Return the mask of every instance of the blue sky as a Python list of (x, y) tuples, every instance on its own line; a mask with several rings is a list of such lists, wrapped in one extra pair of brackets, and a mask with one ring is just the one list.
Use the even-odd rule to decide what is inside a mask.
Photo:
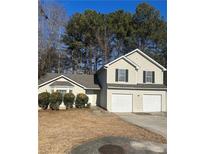
[(53, 2), (58, 3), (64, 6), (65, 7), (68, 14), (70, 16), (77, 12), (82, 12), (87, 9), (90, 9), (98, 11), (96, 12), (107, 13), (114, 12), (115, 10), (122, 9), (128, 12), (134, 13), (136, 8), (136, 7), (139, 3), (146, 2), (153, 6), (159, 10), (160, 10), (161, 16), (163, 16), (166, 21), (167, 17), (167, 0), (41, 0), (44, 1), (46, 3)]

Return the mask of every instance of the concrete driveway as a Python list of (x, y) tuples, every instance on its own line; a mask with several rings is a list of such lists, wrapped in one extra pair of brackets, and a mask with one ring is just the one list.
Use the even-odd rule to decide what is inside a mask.
[(135, 125), (137, 125), (154, 132), (159, 134), (165, 137), (166, 139), (167, 135), (167, 118), (165, 114), (163, 113), (116, 113), (120, 118)]

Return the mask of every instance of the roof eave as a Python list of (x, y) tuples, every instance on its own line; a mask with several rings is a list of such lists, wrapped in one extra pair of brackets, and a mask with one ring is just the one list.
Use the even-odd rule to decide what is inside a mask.
[(83, 88), (86, 89), (86, 87), (69, 78), (63, 75), (60, 75), (50, 80), (43, 83), (38, 86), (39, 88), (44, 85), (45, 85), (50, 82), (54, 81), (62, 77), (67, 79), (68, 80), (69, 80), (74, 83)]
[(140, 67), (125, 56), (123, 56), (125, 55), (121, 56), (118, 58), (105, 65), (104, 66), (105, 70), (106, 69), (110, 66), (108, 65), (111, 65), (117, 61), (121, 59), (123, 59), (135, 67), (136, 70), (140, 69), (138, 68)]
[(103, 66), (106, 67), (107, 69), (107, 67), (120, 59), (126, 57), (126, 59), (128, 55), (130, 55), (135, 52), (138, 52), (148, 59), (150, 61), (156, 65), (157, 66), (164, 71), (167, 71), (167, 69), (153, 59), (140, 50), (139, 49), (135, 49), (130, 52), (126, 54), (121, 56), (114, 60)]
[(136, 90), (167, 90), (167, 88), (141, 88), (135, 87), (137, 88), (131, 87), (120, 87), (108, 86), (108, 89), (121, 89), (125, 90), (123, 89)]
[[(135, 49), (134, 52), (136, 52), (137, 51), (145, 57), (156, 65), (164, 71), (168, 70), (160, 64), (149, 56), (140, 50), (139, 49)], [(126, 54), (126, 56), (127, 56), (127, 55)]]

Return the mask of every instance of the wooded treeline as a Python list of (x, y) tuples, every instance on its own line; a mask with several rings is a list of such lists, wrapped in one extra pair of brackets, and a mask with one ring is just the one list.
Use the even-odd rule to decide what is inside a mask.
[(93, 10), (87, 10), (82, 13), (77, 13), (69, 18), (67, 17), (65, 9), (61, 6), (55, 4), (43, 6), (39, 1), (39, 77), (48, 72), (57, 72), (64, 73), (68, 72), (87, 73), (93, 73), (103, 65), (108, 62), (136, 48), (138, 48), (153, 58), (161, 64), (166, 67), (167, 55), (167, 25), (165, 20), (160, 16), (160, 12), (158, 10), (146, 3), (142, 3), (137, 6), (134, 14), (129, 13), (122, 10), (118, 10), (112, 13), (106, 14), (99, 13)]

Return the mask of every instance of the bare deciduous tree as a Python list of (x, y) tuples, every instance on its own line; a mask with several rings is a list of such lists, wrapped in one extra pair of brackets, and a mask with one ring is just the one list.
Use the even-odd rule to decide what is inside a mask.
[[(39, 35), (38, 39), (39, 43), (39, 53), (38, 51), (39, 57), (39, 77), (45, 73), (48, 72), (56, 71), (60, 72), (60, 70), (61, 64), (60, 59), (63, 55), (62, 53), (63, 48), (63, 44), (61, 42), (61, 37), (63, 32), (64, 34), (64, 28), (68, 18), (65, 10), (63, 7), (55, 3), (48, 3), (46, 4), (39, 0), (39, 26), (38, 33)], [(59, 56), (61, 53), (62, 55), (62, 56)], [(52, 56), (55, 55), (57, 56)], [(57, 63), (55, 62), (58, 61)]]

